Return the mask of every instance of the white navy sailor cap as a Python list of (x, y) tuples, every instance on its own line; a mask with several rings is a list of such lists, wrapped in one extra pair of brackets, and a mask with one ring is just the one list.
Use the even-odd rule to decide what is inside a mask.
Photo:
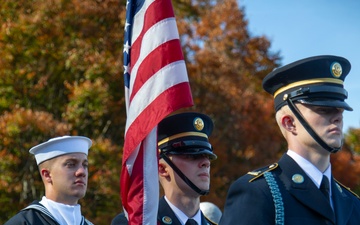
[(60, 137), (53, 138), (45, 142), (31, 148), (29, 151), (32, 154), (34, 154), (37, 164), (38, 165), (43, 162), (50, 159), (63, 155), (73, 153), (83, 153), (88, 155), (88, 151), (92, 144), (92, 142), (89, 138), (81, 136), (64, 136)]

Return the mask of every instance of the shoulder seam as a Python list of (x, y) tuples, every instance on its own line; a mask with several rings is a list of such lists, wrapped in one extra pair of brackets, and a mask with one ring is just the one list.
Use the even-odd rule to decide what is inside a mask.
[(39, 203), (37, 204), (32, 204), (21, 210), (24, 210), (33, 209), (39, 211), (43, 213), (49, 217), (53, 220), (58, 223), (54, 216), (47, 210), (45, 206), (44, 206)]
[(360, 199), (360, 196), (358, 195), (348, 187), (341, 183), (337, 180), (334, 178), (334, 179), (336, 183), (337, 184), (348, 191), (359, 199)]
[(275, 164), (270, 164), (272, 165), (268, 166), (268, 168), (263, 171), (248, 172), (247, 174), (254, 176), (253, 178), (249, 180), (249, 183), (253, 181), (262, 176), (263, 176), (264, 173), (267, 172), (271, 171), (277, 168), (278, 167), (278, 163), (273, 163)]

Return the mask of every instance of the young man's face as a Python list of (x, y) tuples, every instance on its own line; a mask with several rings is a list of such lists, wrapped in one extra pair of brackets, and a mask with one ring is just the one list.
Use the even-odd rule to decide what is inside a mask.
[[(344, 109), (337, 108), (331, 107), (315, 106), (300, 104), (297, 105), (301, 113), (308, 123), (313, 129), (329, 146), (334, 147), (341, 147), (342, 143), (343, 135), (342, 128), (343, 130), (343, 113)], [(299, 133), (301, 139), (303, 134), (308, 132), (304, 130)], [(316, 140), (311, 139), (312, 142)]]
[(84, 197), (87, 189), (88, 173), (88, 164), (87, 155), (80, 153), (72, 153), (70, 154), (62, 155), (50, 160), (49, 161), (49, 174), (51, 178), (51, 188), (53, 195), (57, 199), (51, 199), (60, 203), (69, 204), (76, 204), (80, 198)]
[[(210, 160), (208, 155), (172, 155), (171, 158), (172, 162), (178, 167), (191, 182), (201, 190), (209, 190), (210, 184)], [(174, 172), (177, 185), (183, 190), (188, 190), (191, 192), (195, 192)]]

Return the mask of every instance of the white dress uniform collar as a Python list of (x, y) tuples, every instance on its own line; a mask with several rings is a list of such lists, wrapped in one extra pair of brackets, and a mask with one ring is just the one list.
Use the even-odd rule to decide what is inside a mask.
[(170, 207), (173, 211), (181, 223), (184, 225), (188, 219), (194, 219), (199, 225), (202, 224), (201, 221), (201, 212), (202, 211), (198, 210), (194, 217), (190, 218), (189, 218), (179, 209), (168, 200), (166, 196), (164, 198), (169, 205)]
[(312, 163), (295, 152), (291, 150), (288, 150), (287, 153), (305, 172), (312, 180), (317, 187), (319, 188), (322, 180), (323, 175), (326, 175), (328, 178), (330, 182), (330, 188), (331, 186), (331, 164), (329, 164), (329, 166), (325, 171), (324, 173), (323, 173), (315, 167)]
[[(319, 189), (322, 179), (323, 175), (327, 176), (327, 177), (329, 181), (330, 194), (330, 198), (331, 200), (332, 194), (332, 189), (331, 182), (332, 184), (331, 175), (331, 164), (329, 164), (329, 167), (325, 170), (324, 174), (320, 171), (310, 162), (295, 152), (291, 150), (288, 150), (287, 153), (305, 172)], [(332, 206), (333, 205), (332, 200), (331, 201), (330, 201)]]
[(47, 209), (57, 221), (60, 225), (80, 225), (82, 222), (81, 208), (79, 204), (75, 205), (67, 205), (50, 200), (43, 196), (42, 200), (39, 202), (43, 205), (47, 208)]

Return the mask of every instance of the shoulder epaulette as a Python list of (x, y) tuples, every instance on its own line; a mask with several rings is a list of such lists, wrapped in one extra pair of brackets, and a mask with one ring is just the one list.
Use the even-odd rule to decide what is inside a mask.
[(253, 171), (246, 173), (252, 176), (254, 176), (253, 178), (248, 181), (251, 182), (262, 176), (263, 176), (264, 173), (267, 172), (271, 171), (277, 168), (279, 164), (275, 163), (273, 164), (272, 164), (267, 167), (265, 167), (261, 169), (256, 171)]
[(360, 199), (359, 195), (358, 195), (354, 192), (348, 187), (339, 182), (338, 180), (334, 179), (335, 180), (337, 185), (338, 185), (339, 190), (342, 192), (341, 187), (345, 189), (355, 196)]

